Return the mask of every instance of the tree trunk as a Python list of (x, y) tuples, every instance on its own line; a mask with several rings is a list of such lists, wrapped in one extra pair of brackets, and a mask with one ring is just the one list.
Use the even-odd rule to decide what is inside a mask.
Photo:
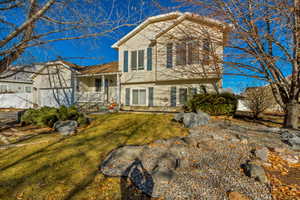
[(297, 103), (297, 101), (293, 101), (293, 102), (288, 104), (287, 106), (286, 113), (284, 121), (284, 127), (289, 128), (297, 129), (298, 127), (298, 122), (299, 114), (300, 104)]

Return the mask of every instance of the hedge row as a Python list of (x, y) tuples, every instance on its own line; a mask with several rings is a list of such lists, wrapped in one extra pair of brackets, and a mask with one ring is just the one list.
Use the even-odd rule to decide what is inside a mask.
[(80, 126), (88, 124), (89, 120), (83, 115), (85, 114), (80, 113), (76, 107), (70, 107), (62, 106), (59, 108), (47, 107), (43, 107), (39, 109), (28, 109), (21, 118), (21, 123), (26, 125), (30, 124), (35, 125), (42, 127), (46, 126), (51, 127), (53, 126), (55, 122), (59, 120), (63, 121), (68, 120), (73, 120), (77, 121)]
[(235, 113), (238, 101), (235, 95), (230, 93), (224, 93), (220, 94), (197, 94), (192, 97), (187, 103), (185, 107), (187, 111), (192, 112), (197, 112), (197, 110), (201, 110), (202, 111), (210, 114), (211, 115), (232, 115)]

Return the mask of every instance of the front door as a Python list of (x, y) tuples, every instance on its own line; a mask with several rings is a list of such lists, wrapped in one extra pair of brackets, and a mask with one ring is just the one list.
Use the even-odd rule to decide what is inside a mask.
[(95, 84), (96, 92), (100, 92), (101, 90), (101, 79), (97, 78), (95, 80)]

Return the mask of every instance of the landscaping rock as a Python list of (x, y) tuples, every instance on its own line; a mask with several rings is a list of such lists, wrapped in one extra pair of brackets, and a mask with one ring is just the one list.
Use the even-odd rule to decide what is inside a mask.
[(247, 163), (246, 163), (243, 167), (246, 175), (252, 178), (256, 178), (254, 179), (262, 183), (267, 184), (269, 183), (268, 179), (263, 168), (260, 166), (254, 163), (249, 162)]
[(257, 149), (254, 151), (255, 156), (263, 161), (268, 161), (268, 158), (269, 152), (268, 148), (264, 147), (263, 148)]
[(53, 128), (61, 134), (67, 136), (67, 135), (71, 135), (75, 133), (76, 131), (76, 127), (77, 129), (78, 124), (77, 122), (72, 120), (67, 120), (69, 121), (58, 121), (54, 123)]
[(295, 164), (299, 162), (299, 157), (297, 155), (293, 155), (284, 153), (280, 153), (279, 156), (284, 160), (290, 164)]
[(229, 192), (228, 195), (228, 199), (231, 200), (251, 200), (249, 198), (242, 194), (238, 192)]
[(295, 150), (300, 150), (300, 133), (298, 132), (294, 132), (286, 131), (282, 133), (281, 136), (282, 141), (288, 144)]
[(208, 124), (209, 119), (210, 119), (208, 114), (198, 111), (200, 112), (194, 113), (179, 113), (175, 115), (174, 120), (179, 122), (183, 122), (183, 123), (187, 128), (191, 128), (199, 126)]
[(134, 162), (139, 158), (143, 148), (145, 148), (142, 146), (126, 146), (119, 148), (112, 151), (102, 163), (100, 169), (103, 174), (110, 176), (127, 176), (128, 172), (129, 169), (133, 168)]
[(225, 140), (225, 138), (219, 135), (214, 134), (213, 136), (212, 134), (212, 138), (215, 140)]

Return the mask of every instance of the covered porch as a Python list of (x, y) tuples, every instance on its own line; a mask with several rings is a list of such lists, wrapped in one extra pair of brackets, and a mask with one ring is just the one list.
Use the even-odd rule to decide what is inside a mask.
[(95, 66), (88, 67), (79, 74), (77, 74), (76, 79), (76, 102), (79, 104), (90, 104), (92, 103), (96, 105), (106, 105), (114, 103), (115, 104), (119, 104), (120, 88), (120, 73), (116, 69), (115, 65), (108, 67), (106, 63), (105, 65)]

